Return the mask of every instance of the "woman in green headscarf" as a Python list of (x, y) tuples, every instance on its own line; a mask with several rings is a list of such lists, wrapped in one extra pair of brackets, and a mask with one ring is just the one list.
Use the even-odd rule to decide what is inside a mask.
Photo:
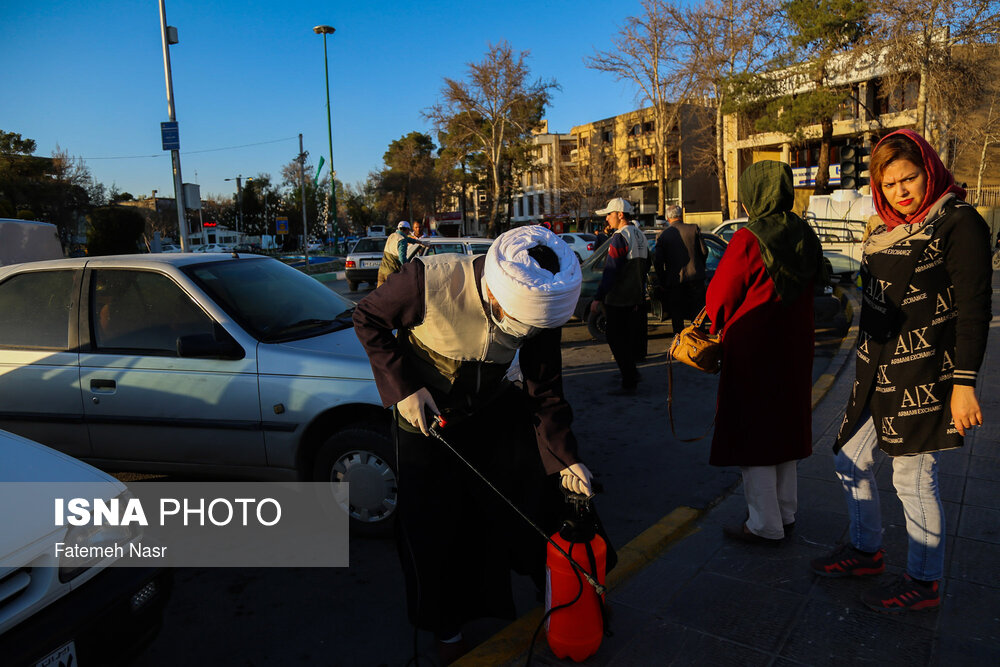
[(723, 333), (723, 358), (718, 394), (717, 417), (710, 458), (711, 465), (740, 466), (749, 510), (745, 523), (724, 530), (727, 536), (743, 541), (779, 545), (794, 527), (797, 504), (796, 461), (811, 455), (811, 383), (814, 336), (813, 305), (814, 283), (824, 278), (821, 244), (812, 229), (791, 210), (794, 200), (791, 171), (787, 163), (764, 161), (751, 165), (740, 177), (737, 191), (750, 222), (733, 236), (707, 290), (706, 307), (713, 331)]

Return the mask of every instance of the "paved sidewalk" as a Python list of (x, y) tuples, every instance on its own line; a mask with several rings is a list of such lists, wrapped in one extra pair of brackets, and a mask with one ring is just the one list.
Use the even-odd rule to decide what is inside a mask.
[[(740, 524), (746, 508), (741, 488), (699, 517), (697, 511), (682, 507), (620, 550), (630, 571), (615, 571), (609, 581), (613, 636), (605, 639), (599, 652), (582, 665), (840, 665), (866, 661), (894, 665), (1000, 665), (1000, 330), (1000, 318), (995, 317), (977, 391), (986, 423), (958, 450), (942, 454), (939, 482), (946, 513), (947, 558), (941, 610), (892, 616), (867, 610), (858, 599), (863, 592), (904, 570), (907, 540), (902, 509), (891, 484), (891, 463), (881, 452), (876, 459), (889, 572), (861, 580), (827, 579), (811, 574), (808, 562), (847, 538), (848, 519), (840, 485), (834, 474), (832, 445), (853, 379), (853, 349), (846, 345), (830, 369), (844, 361), (840, 374), (822, 377), (816, 386), (813, 416), (814, 454), (799, 465), (799, 506), (794, 537), (780, 548), (737, 544), (723, 538), (721, 526)], [(524, 664), (530, 639), (542, 615), (537, 608), (462, 659), (460, 665)], [(540, 632), (531, 664), (541, 665), (574, 664), (554, 658)], [(993, 278), (993, 313), (1000, 313), (1000, 271)]]

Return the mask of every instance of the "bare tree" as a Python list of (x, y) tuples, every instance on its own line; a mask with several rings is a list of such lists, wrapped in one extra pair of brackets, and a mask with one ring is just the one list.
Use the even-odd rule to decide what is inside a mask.
[(714, 141), (710, 143), (695, 142), (693, 152), (685, 156), (685, 164), (711, 168), (718, 178), (721, 212), (732, 217), (726, 180), (725, 138), (723, 123), (725, 114), (731, 111), (732, 83), (738, 77), (762, 72), (773, 58), (782, 33), (780, 22), (780, 7), (775, 0), (705, 0), (699, 5), (664, 5), (675, 27), (674, 49), (678, 59), (684, 66), (683, 75), (692, 81), (691, 92), (711, 101), (714, 106)]
[[(623, 188), (618, 182), (617, 173), (613, 162), (604, 159), (603, 152), (597, 142), (588, 141), (587, 145), (579, 147), (574, 166), (561, 169), (558, 184), (562, 209), (560, 213), (573, 215), (578, 225), (583, 210), (587, 212), (587, 216), (600, 205), (610, 199), (621, 195)], [(587, 152), (589, 159), (581, 159), (582, 152)]]
[(974, 47), (996, 43), (1000, 29), (1000, 4), (995, 0), (915, 0), (902, 4), (888, 0), (872, 0), (872, 46), (880, 52), (887, 64), (884, 79), (890, 91), (906, 83), (907, 78), (917, 74), (919, 85), (916, 103), (917, 120), (916, 129), (949, 161), (949, 144), (956, 122), (965, 120), (963, 112), (982, 97), (983, 73), (989, 69), (982, 67), (983, 50)]
[(662, 0), (642, 0), (642, 16), (626, 18), (625, 23), (612, 39), (612, 48), (607, 51), (597, 51), (594, 56), (586, 59), (587, 67), (612, 74), (619, 80), (628, 81), (635, 86), (639, 103), (653, 106), (656, 125), (654, 135), (655, 165), (655, 180), (658, 193), (657, 215), (663, 217), (665, 209), (666, 182), (668, 177), (667, 142), (680, 119), (681, 103), (688, 99), (693, 89), (693, 81), (683, 75), (683, 65), (672, 45), (674, 26), (667, 3)]
[(554, 80), (529, 82), (530, 70), (526, 62), (528, 51), (514, 53), (508, 42), (490, 46), (482, 63), (468, 63), (467, 79), (462, 81), (446, 78), (441, 101), (425, 111), (425, 116), (434, 122), (438, 130), (445, 130), (458, 141), (468, 142), (476, 146), (488, 164), (492, 197), (490, 204), (490, 234), (495, 235), (500, 232), (502, 200), (507, 192), (507, 181), (510, 177), (509, 161), (512, 147), (524, 142), (540, 121), (545, 107), (549, 103), (550, 91), (559, 87)]

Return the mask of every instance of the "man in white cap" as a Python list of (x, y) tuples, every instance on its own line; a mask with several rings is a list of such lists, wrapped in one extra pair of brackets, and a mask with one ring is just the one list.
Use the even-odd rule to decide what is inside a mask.
[[(453, 454), (428, 434), (434, 414), (444, 415), (443, 436), (521, 509), (550, 529), (559, 500), (555, 472), (564, 488), (592, 496), (591, 474), (577, 456), (577, 443), (571, 429), (572, 412), (562, 393), (560, 328), (571, 316), (580, 291), (581, 273), (575, 254), (557, 235), (539, 226), (524, 226), (500, 235), (485, 256), (450, 254), (419, 258), (404, 265), (399, 274), (363, 299), (354, 313), (355, 330), (369, 357), (383, 405), (395, 407), (398, 462), (398, 499), (397, 539), (406, 582), (410, 619), (418, 627), (436, 633), (443, 662), (462, 654), (461, 632), (465, 623), (479, 617), (513, 617), (509, 570), (542, 576), (545, 543)], [(505, 375), (518, 350), (524, 388), (511, 384)]]
[(385, 244), (382, 261), (379, 268), (376, 287), (381, 286), (390, 275), (398, 272), (401, 268), (414, 254), (408, 250), (410, 245), (423, 244), (411, 235), (411, 224), (404, 220), (398, 223), (396, 231), (389, 236)]
[(599, 215), (605, 215), (607, 223), (613, 231), (602, 278), (591, 307), (594, 312), (604, 311), (606, 319), (606, 333), (609, 346), (621, 373), (621, 387), (611, 391), (611, 395), (635, 395), (640, 376), (636, 364), (637, 358), (645, 355), (644, 337), (646, 323), (645, 286), (649, 263), (648, 243), (643, 233), (628, 221), (633, 209), (631, 203), (622, 198), (610, 199), (605, 208), (594, 212)]

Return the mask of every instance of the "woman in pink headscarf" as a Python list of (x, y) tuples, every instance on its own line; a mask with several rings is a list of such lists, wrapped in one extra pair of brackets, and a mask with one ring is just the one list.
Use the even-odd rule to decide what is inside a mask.
[(963, 199), (965, 195), (928, 142), (911, 130), (899, 130), (884, 137), (873, 151), (870, 165), (873, 200), (881, 222), (864, 243), (862, 267), (863, 295), (854, 387), (835, 446), (837, 473), (843, 484), (850, 514), (850, 540), (828, 556), (812, 561), (813, 571), (827, 577), (867, 576), (885, 571), (878, 492), (872, 468), (875, 445), (892, 457), (893, 483), (903, 505), (909, 541), (906, 572), (897, 582), (865, 592), (861, 600), (870, 608), (884, 612), (935, 609), (940, 605), (939, 583), (944, 570), (945, 528), (937, 476), (942, 451), (961, 447), (966, 433), (984, 422), (974, 388), (984, 355), (991, 314), (990, 232), (983, 218)]

